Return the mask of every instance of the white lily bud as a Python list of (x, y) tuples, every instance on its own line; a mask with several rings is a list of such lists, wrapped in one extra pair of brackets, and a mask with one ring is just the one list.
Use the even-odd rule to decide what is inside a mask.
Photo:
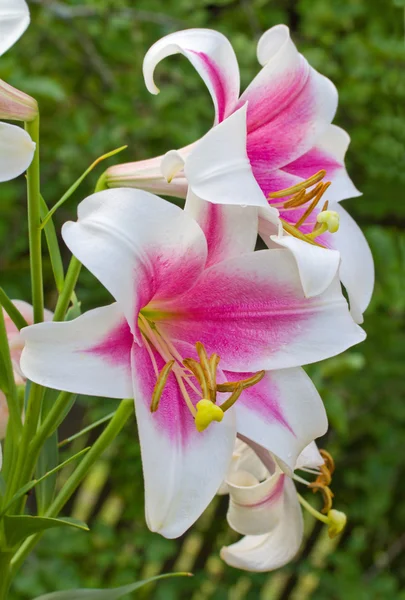
[(34, 120), (38, 114), (38, 105), (36, 100), (28, 95), (1, 80), (0, 81), (0, 119), (13, 120), (28, 122)]

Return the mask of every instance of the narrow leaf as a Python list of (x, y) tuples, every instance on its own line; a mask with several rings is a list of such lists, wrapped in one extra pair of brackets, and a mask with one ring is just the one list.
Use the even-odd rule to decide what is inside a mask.
[(19, 330), (24, 327), (28, 326), (28, 324), (22, 315), (10, 299), (2, 288), (0, 288), (0, 303), (8, 315)]
[[(53, 273), (57, 289), (59, 293), (62, 291), (64, 283), (64, 270), (57, 236), (53, 221), (50, 217), (43, 226), (44, 230)], [(48, 207), (42, 195), (40, 198), (40, 213), (41, 219), (44, 219), (49, 212)]]
[(63, 440), (59, 444), (60, 448), (66, 445), (85, 434), (91, 431), (102, 424), (112, 419), (116, 412), (114, 411), (95, 422), (69, 437)]
[(14, 495), (8, 504), (4, 507), (0, 517), (6, 513), (7, 511), (14, 503), (16, 501), (26, 494), (38, 484), (42, 482), (56, 473), (61, 470), (70, 463), (79, 458), (84, 454), (90, 450), (90, 446), (83, 449), (47, 473), (39, 479), (32, 480), (18, 490)]
[(3, 518), (5, 538), (8, 545), (11, 548), (15, 546), (31, 535), (53, 528), (60, 527), (71, 527), (87, 531), (89, 531), (88, 526), (84, 523), (75, 519), (67, 518), (52, 518), (24, 515), (5, 515)]
[(172, 573), (158, 576), (142, 581), (117, 588), (104, 590), (98, 589), (80, 589), (51, 593), (38, 597), (34, 600), (118, 600), (122, 598), (126, 595), (141, 588), (146, 585), (167, 578), (181, 576), (193, 576), (189, 573)]

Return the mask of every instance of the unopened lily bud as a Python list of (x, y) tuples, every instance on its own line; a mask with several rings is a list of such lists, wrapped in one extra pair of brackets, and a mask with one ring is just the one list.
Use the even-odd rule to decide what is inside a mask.
[(224, 413), (221, 408), (208, 399), (201, 399), (196, 405), (197, 413), (195, 417), (195, 424), (198, 431), (201, 432), (203, 431), (214, 421), (220, 422), (223, 419)]
[(331, 539), (335, 537), (342, 532), (345, 527), (347, 522), (347, 518), (346, 514), (340, 511), (332, 509), (328, 512), (327, 518), (328, 516), (328, 534)]
[(23, 121), (26, 122), (32, 121), (38, 116), (38, 105), (36, 100), (28, 95), (1, 80), (0, 81), (0, 119)]
[(339, 215), (336, 211), (327, 210), (320, 212), (317, 216), (317, 222), (321, 224), (326, 224), (329, 232), (334, 233), (339, 230)]

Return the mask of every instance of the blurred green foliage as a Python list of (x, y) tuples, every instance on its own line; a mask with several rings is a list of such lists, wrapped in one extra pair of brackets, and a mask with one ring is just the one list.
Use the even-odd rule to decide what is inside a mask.
[[(262, 31), (282, 21), (290, 26), (297, 45), (315, 67), (333, 80), (339, 89), (340, 101), (336, 122), (350, 132), (352, 140), (347, 160), (349, 170), (363, 197), (344, 203), (364, 229), (374, 253), (377, 277), (375, 295), (364, 321), (369, 340), (342, 356), (309, 369), (327, 404), (331, 427), (325, 443), (338, 462), (334, 483), (336, 507), (349, 513), (349, 527), (334, 552), (312, 522), (301, 558), (276, 574), (246, 574), (229, 568), (217, 558), (220, 546), (235, 539), (225, 522), (226, 499), (217, 499), (193, 529), (180, 540), (166, 540), (146, 530), (143, 513), (143, 483), (134, 423), (129, 426), (104, 462), (104, 474), (98, 484), (90, 481), (70, 509), (79, 516), (84, 513), (93, 529), (92, 534), (49, 532), (21, 572), (11, 600), (27, 600), (39, 594), (65, 588), (116, 586), (163, 571), (181, 568), (193, 570), (195, 578), (166, 581), (136, 597), (170, 600), (179, 598), (204, 599), (315, 600), (405, 600), (405, 464), (404, 460), (405, 396), (404, 362), (405, 354), (405, 210), (404, 195), (405, 173), (405, 79), (404, 2), (396, 0), (191, 0), (40, 0), (31, 3), (32, 25), (17, 46), (0, 60), (0, 77), (38, 98), (42, 121), (42, 192), (51, 206), (97, 156), (127, 143), (128, 149), (109, 163), (146, 158), (189, 143), (208, 130), (213, 116), (212, 103), (200, 79), (183, 57), (168, 58), (157, 70), (162, 94), (152, 98), (144, 87), (141, 71), (143, 57), (150, 44), (164, 35), (180, 28), (212, 27), (229, 36), (239, 58), (244, 88), (258, 70), (254, 45)], [(12, 297), (29, 299), (29, 281), (23, 180), (0, 186), (1, 283)], [(106, 302), (109, 297), (89, 274), (82, 273), (78, 290), (84, 309)], [(56, 215), (57, 226), (75, 215), (75, 205), (93, 188), (100, 171), (92, 176)], [(114, 402), (87, 398), (81, 400), (86, 423), (113, 410)], [(54, 300), (50, 265), (46, 262), (47, 303), (52, 309)]]

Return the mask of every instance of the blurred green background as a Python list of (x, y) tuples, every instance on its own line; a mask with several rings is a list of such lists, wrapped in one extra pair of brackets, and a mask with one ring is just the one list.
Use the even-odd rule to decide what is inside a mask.
[[(196, 577), (163, 582), (136, 597), (163, 600), (179, 599), (338, 600), (405, 600), (405, 388), (404, 369), (405, 347), (405, 197), (405, 77), (404, 0), (121, 0), (38, 0), (31, 3), (32, 25), (18, 44), (0, 61), (0, 77), (39, 99), (42, 122), (42, 180), (44, 197), (51, 206), (96, 157), (126, 143), (129, 149), (108, 163), (146, 158), (193, 141), (207, 130), (213, 119), (212, 104), (204, 85), (183, 57), (168, 58), (157, 70), (162, 94), (152, 98), (144, 87), (141, 70), (144, 53), (155, 40), (175, 30), (192, 27), (214, 27), (229, 37), (239, 58), (244, 88), (258, 70), (254, 49), (259, 35), (275, 23), (287, 23), (298, 46), (312, 64), (336, 83), (341, 97), (336, 121), (353, 137), (346, 163), (355, 183), (364, 196), (344, 203), (365, 231), (375, 257), (377, 276), (374, 298), (365, 318), (368, 341), (338, 358), (309, 369), (325, 401), (330, 419), (330, 430), (323, 444), (333, 453), (338, 464), (333, 486), (337, 508), (347, 511), (350, 523), (335, 548), (325, 537), (325, 531), (309, 519), (305, 543), (300, 558), (275, 574), (248, 574), (229, 568), (219, 560), (219, 547), (236, 539), (225, 522), (227, 498), (216, 499), (196, 525), (181, 539), (168, 541), (146, 530), (143, 513), (143, 487), (135, 422), (130, 424), (67, 509), (90, 523), (93, 533), (48, 533), (20, 572), (11, 600), (26, 600), (46, 592), (73, 587), (107, 587), (126, 583), (164, 571), (191, 570)], [(24, 188), (24, 178), (0, 187), (1, 286), (14, 298), (30, 299)], [(71, 414), (66, 431), (71, 432), (114, 409), (114, 401), (82, 398)], [(77, 291), (84, 310), (108, 302), (108, 296), (89, 274), (82, 273)], [(76, 205), (92, 189), (103, 168), (99, 168), (55, 217), (58, 228), (67, 218), (74, 218)], [(55, 300), (50, 264), (45, 256), (47, 306), (53, 309)]]

